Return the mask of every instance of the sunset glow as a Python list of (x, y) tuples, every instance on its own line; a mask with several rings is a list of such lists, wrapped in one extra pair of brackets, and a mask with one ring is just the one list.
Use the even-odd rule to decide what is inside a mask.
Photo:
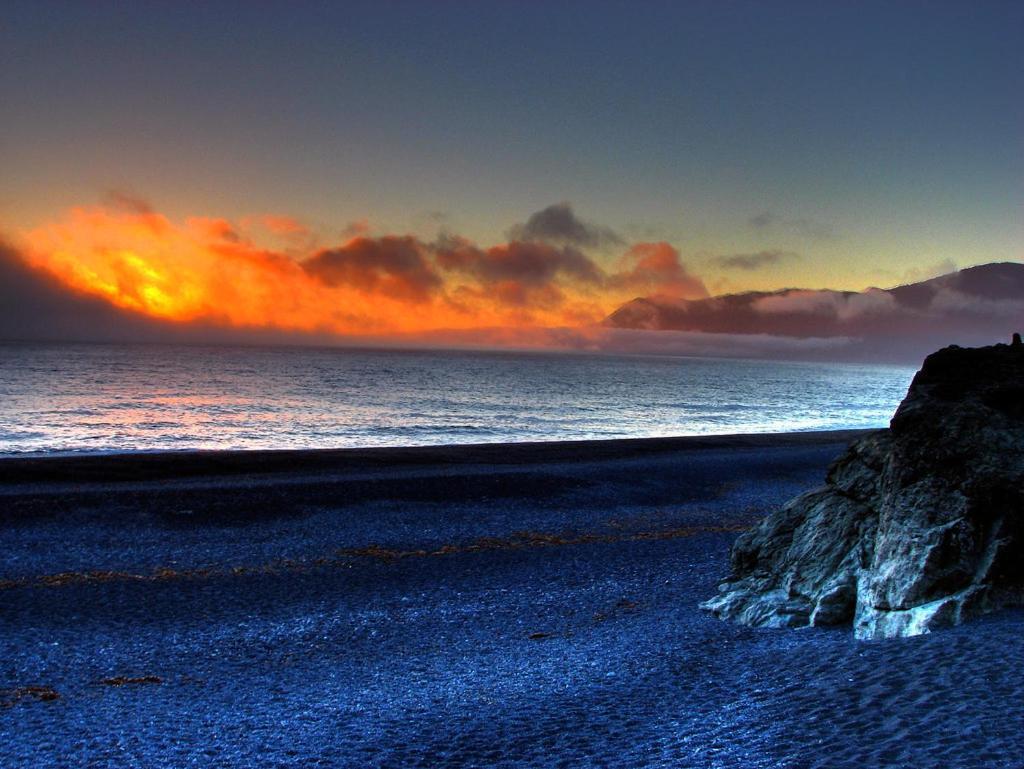
[(486, 248), (445, 233), (431, 243), (412, 236), (351, 237), (331, 247), (294, 246), (295, 242), (313, 243), (317, 240), (294, 219), (277, 216), (247, 218), (241, 226), (219, 218), (190, 217), (180, 224), (139, 204), (134, 210), (114, 206), (74, 208), (59, 220), (25, 233), (25, 260), (73, 290), (101, 298), (121, 308), (164, 320), (343, 334), (392, 333), (489, 327), (578, 326), (597, 323), (621, 301), (645, 293), (691, 298), (707, 295), (701, 281), (688, 273), (676, 250), (666, 243), (636, 243), (608, 269), (577, 248), (534, 240), (517, 240)]
[[(5, 132), (0, 231), (0, 338), (138, 339), (187, 342), (560, 348), (726, 355), (801, 354), (808, 338), (851, 339), (897, 327), (967, 328), (988, 335), (990, 327), (937, 316), (975, 306), (976, 295), (947, 289), (943, 306), (899, 305), (878, 291), (853, 300), (829, 293), (893, 288), (980, 265), (1021, 261), (1021, 145), (1019, 12), (1008, 8), (868, 12), (858, 6), (809, 8), (799, 29), (758, 4), (661, 4), (583, 11), (574, 4), (485, 4), (473, 13), (435, 4), (236, 8), (214, 2), (201, 13), (117, 4), (61, 4), (59, 12), (16, 1), (3, 25)], [(727, 298), (761, 291), (764, 301)]]
[(677, 0), (559, 2), (4, 0), (0, 31), (0, 651), (0, 767), (150, 768), (604, 767), (608, 769), (929, 766), (982, 769), (1024, 756), (1021, 612), (1024, 594), (1024, 184), (1024, 2)]

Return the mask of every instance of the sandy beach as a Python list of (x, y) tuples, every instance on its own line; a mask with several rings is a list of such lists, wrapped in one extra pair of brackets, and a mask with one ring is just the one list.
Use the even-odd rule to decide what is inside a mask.
[(849, 629), (757, 630), (718, 621), (696, 608), (728, 571), (728, 550), (737, 533), (796, 494), (821, 484), (827, 466), (860, 431), (368, 450), (159, 453), (0, 459), (0, 766), (178, 767), (182, 766), (487, 767), (1019, 767), (1024, 756), (1024, 635), (1020, 631), (1024, 611), (1008, 611), (948, 631), (901, 641), (856, 642)]

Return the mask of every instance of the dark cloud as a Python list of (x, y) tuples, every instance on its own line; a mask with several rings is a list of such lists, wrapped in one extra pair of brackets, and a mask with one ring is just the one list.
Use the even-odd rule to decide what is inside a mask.
[(749, 225), (755, 229), (765, 229), (770, 227), (780, 220), (777, 215), (768, 211), (766, 211), (753, 216), (749, 220)]
[(765, 211), (751, 217), (748, 221), (749, 226), (756, 230), (763, 231), (775, 228), (789, 231), (807, 239), (816, 240), (835, 240), (838, 236), (837, 229), (833, 224), (805, 217), (793, 218), (785, 217), (771, 211)]
[(603, 279), (602, 272), (593, 261), (576, 249), (568, 246), (556, 247), (546, 243), (514, 241), (482, 250), (467, 240), (443, 234), (435, 246), (437, 263), (444, 269), (472, 276), (485, 285), (513, 281), (527, 288), (546, 285), (561, 277), (574, 279), (588, 284), (599, 284)]
[(724, 268), (750, 271), (776, 264), (782, 261), (799, 257), (795, 252), (779, 250), (764, 250), (757, 253), (724, 255), (716, 257), (711, 261)]
[(515, 280), (503, 280), (492, 285), (488, 290), (490, 296), (502, 305), (519, 307), (526, 310), (547, 309), (554, 309), (560, 306), (565, 300), (563, 292), (556, 286), (552, 284), (547, 284), (539, 286)]
[(428, 259), (429, 255), (421, 242), (410, 236), (386, 236), (376, 239), (357, 237), (340, 247), (322, 250), (301, 264), (307, 273), (330, 286), (346, 285), (368, 292), (377, 292), (392, 298), (414, 302), (425, 302), (442, 287), (443, 281)]
[(621, 245), (625, 242), (614, 230), (603, 226), (583, 221), (576, 216), (569, 202), (561, 202), (547, 207), (531, 215), (525, 223), (514, 225), (508, 232), (508, 236), (511, 241), (537, 241), (574, 246), (580, 248), (598, 248)]

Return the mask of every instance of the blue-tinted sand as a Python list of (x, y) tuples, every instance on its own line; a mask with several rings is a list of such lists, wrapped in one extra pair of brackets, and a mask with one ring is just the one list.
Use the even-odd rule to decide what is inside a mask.
[[(696, 609), (725, 573), (733, 531), (817, 482), (842, 443), (788, 444), (674, 450), (582, 460), (417, 464), (295, 472), (63, 485), (51, 478), (4, 484), (0, 577), (10, 580), (0, 594), (0, 767), (884, 767), (1019, 767), (1024, 756), (1024, 614), (1016, 610), (923, 638), (881, 643), (854, 642), (849, 630), (758, 631), (715, 620)], [(52, 701), (11, 693), (29, 686), (51, 687), (60, 697)], [(150, 676), (161, 682), (102, 684), (105, 678)]]

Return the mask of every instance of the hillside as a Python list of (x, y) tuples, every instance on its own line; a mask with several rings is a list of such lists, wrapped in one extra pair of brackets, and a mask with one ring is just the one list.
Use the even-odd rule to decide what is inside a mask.
[(666, 300), (650, 297), (636, 298), (610, 313), (604, 324), (611, 328), (695, 332), (737, 335), (767, 335), (792, 338), (841, 338), (849, 340), (848, 351), (861, 353), (871, 349), (889, 357), (901, 358), (949, 344), (974, 345), (1000, 340), (1024, 326), (1024, 263), (992, 263), (889, 289), (870, 288), (862, 292), (799, 289), (731, 294), (696, 300)]

